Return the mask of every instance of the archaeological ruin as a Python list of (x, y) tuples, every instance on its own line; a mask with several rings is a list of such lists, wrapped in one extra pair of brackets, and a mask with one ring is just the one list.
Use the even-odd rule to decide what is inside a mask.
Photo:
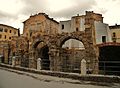
[[(24, 24), (23, 34), (19, 36), (13, 36), (11, 40), (7, 44), (7, 46), (4, 53), (4, 57), (0, 59), (2, 62), (8, 64), (12, 64), (12, 60), (15, 60), (15, 65), (25, 67), (37, 69), (37, 62), (39, 58), (40, 63), (39, 66), (40, 64), (39, 70), (47, 70), (54, 71), (67, 72), (71, 72), (80, 73), (81, 71), (81, 62), (84, 58), (87, 64), (86, 65), (87, 73), (98, 74), (99, 72), (99, 60), (101, 53), (98, 51), (100, 50), (102, 46), (101, 45), (107, 42), (111, 42), (111, 41), (104, 38), (109, 38), (109, 36), (100, 36), (105, 40), (98, 44), (99, 40), (95, 40), (97, 39), (96, 35), (97, 36), (99, 37), (96, 32), (96, 28), (95, 23), (98, 24), (98, 23), (102, 24), (103, 22), (103, 18), (101, 14), (97, 14), (92, 11), (86, 11), (86, 14), (81, 17), (82, 16), (77, 16), (72, 18), (76, 24), (75, 28), (72, 29), (72, 26), (70, 30), (74, 30), (70, 32), (63, 32), (59, 33), (59, 26), (60, 24), (52, 18), (48, 18), (50, 17), (44, 13), (40, 13), (35, 15), (30, 16), (27, 20), (23, 22)], [(67, 47), (63, 48), (64, 43), (69, 40), (72, 39), (79, 41), (82, 44), (84, 48), (80, 49), (71, 48)], [(84, 28), (80, 27), (79, 22), (81, 18), (84, 18), (84, 22), (83, 24)], [(117, 45), (120, 46), (119, 42)], [(112, 42), (113, 46), (115, 45)], [(71, 23), (72, 25), (72, 20)]]

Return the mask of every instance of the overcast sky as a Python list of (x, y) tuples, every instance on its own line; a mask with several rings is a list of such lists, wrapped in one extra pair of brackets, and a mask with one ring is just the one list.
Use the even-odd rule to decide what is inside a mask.
[(81, 14), (79, 15), (85, 14), (85, 11), (94, 11), (95, 13), (99, 13), (103, 15), (104, 19), (104, 22), (110, 24), (108, 25), (120, 24), (120, 0), (0, 0), (0, 22), (1, 24), (5, 24), (18, 28), (20, 28), (22, 34), (22, 30), (23, 25), (22, 22), (26, 20), (30, 15), (35, 14), (41, 12), (43, 12), (47, 14), (51, 17), (52, 17), (58, 21), (62, 20), (69, 19), (73, 16), (77, 14)]

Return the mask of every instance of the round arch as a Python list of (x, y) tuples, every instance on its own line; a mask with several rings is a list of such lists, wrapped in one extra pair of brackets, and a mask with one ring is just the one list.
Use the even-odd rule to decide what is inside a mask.
[(66, 41), (65, 42), (62, 46), (62, 48), (70, 49), (74, 49), (77, 50), (75, 49), (80, 50), (86, 49), (85, 48), (82, 42), (78, 40), (74, 39), (70, 39)]
[(77, 34), (73, 34), (69, 35), (66, 35), (59, 38), (61, 39), (58, 39), (57, 44), (58, 47), (62, 47), (62, 46), (66, 41), (70, 39), (74, 39), (79, 41), (83, 43), (83, 44), (86, 49), (86, 45), (87, 41), (83, 41), (85, 40), (83, 36), (83, 35), (78, 36)]
[(35, 60), (38, 60), (36, 59), (41, 58), (41, 69), (44, 70), (50, 70), (50, 65), (49, 52), (49, 48), (48, 43), (47, 45), (45, 41), (44, 43), (44, 41), (40, 39), (36, 39), (36, 40), (32, 45), (32, 52), (33, 50), (35, 54), (33, 55)]
[(41, 69), (46, 70), (50, 70), (50, 65), (49, 52), (49, 47), (46, 45), (43, 46), (37, 49), (37, 57), (40, 58), (41, 58)]
[[(78, 72), (79, 74), (80, 70), (80, 62), (83, 58), (86, 59), (87, 58), (86, 55), (87, 57), (86, 52), (86, 48), (87, 46), (85, 45), (89, 42), (83, 40), (86, 40), (83, 35), (84, 34), (79, 35), (76, 31), (76, 33), (66, 34), (64, 34), (64, 37), (62, 33), (62, 37), (61, 35), (57, 41), (57, 45), (59, 50), (60, 48), (59, 59), (61, 62), (59, 65), (62, 67), (59, 67), (61, 71), (66, 72)], [(65, 44), (65, 42), (70, 40), (71, 39), (76, 40), (81, 43), (82, 43), (82, 44), (84, 47), (84, 49), (77, 49), (73, 48), (75, 49), (69, 49), (61, 47)]]

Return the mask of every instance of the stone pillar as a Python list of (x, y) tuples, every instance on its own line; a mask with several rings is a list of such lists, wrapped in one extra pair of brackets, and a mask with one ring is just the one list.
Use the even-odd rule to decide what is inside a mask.
[(86, 67), (86, 60), (84, 59), (82, 59), (81, 64), (81, 75), (86, 75), (86, 70), (87, 72)]
[(99, 61), (97, 60), (95, 60), (93, 65), (94, 65), (93, 75), (94, 74), (98, 74), (99, 70)]
[(2, 60), (3, 56), (0, 56), (0, 63), (2, 63)]
[(4, 63), (7, 64), (8, 64), (8, 47), (6, 45), (4, 48)]
[(15, 57), (12, 57), (12, 65), (14, 68), (15, 64)]
[(59, 50), (58, 50), (54, 48), (50, 49), (49, 55), (50, 57), (49, 56), (50, 60), (50, 70), (55, 71), (60, 71), (60, 69), (59, 62), (60, 64), (59, 57), (60, 59), (59, 54)]
[(34, 49), (30, 51), (29, 60), (29, 68), (36, 68), (35, 57), (35, 50)]
[(38, 58), (37, 61), (37, 70), (41, 70), (41, 58)]

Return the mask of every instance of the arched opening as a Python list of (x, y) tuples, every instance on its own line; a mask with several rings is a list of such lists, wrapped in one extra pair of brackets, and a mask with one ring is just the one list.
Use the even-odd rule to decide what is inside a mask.
[(44, 70), (50, 70), (50, 63), (49, 56), (48, 51), (49, 53), (49, 47), (43, 42), (38, 42), (40, 43), (35, 45), (37, 45), (35, 51), (36, 49), (36, 56), (37, 58), (41, 58), (41, 69)]
[(80, 40), (71, 38), (69, 37), (70, 38), (66, 38), (63, 42), (62, 40), (61, 47), (61, 52), (60, 50), (61, 54), (60, 52), (61, 61), (62, 63), (61, 62), (62, 69), (60, 69), (64, 72), (71, 72), (80, 73), (81, 60), (85, 57), (85, 49), (84, 45)]
[(119, 55), (120, 50), (120, 46), (116, 46), (112, 45), (113, 46), (105, 46), (99, 47), (99, 70), (101, 71), (98, 71), (102, 74), (113, 75), (120, 75), (120, 53)]
[(63, 45), (62, 43), (62, 48), (75, 49), (85, 49), (85, 48), (82, 42), (78, 40), (74, 39), (70, 39), (66, 41), (65, 41)]

